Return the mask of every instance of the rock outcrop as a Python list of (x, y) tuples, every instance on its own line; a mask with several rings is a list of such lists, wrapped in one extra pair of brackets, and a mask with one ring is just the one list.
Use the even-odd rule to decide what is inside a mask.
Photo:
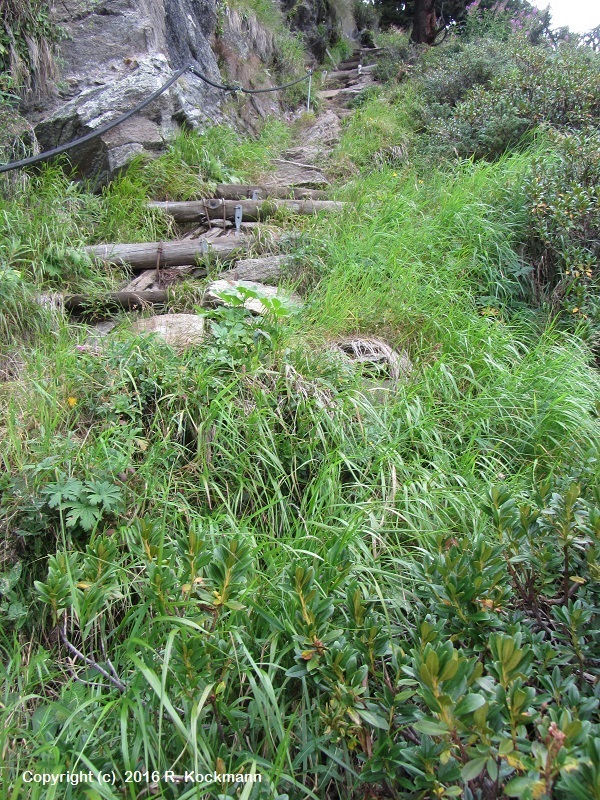
[[(96, 130), (130, 109), (153, 93), (178, 69), (189, 62), (215, 82), (239, 81), (254, 87), (269, 85), (271, 78), (265, 70), (273, 60), (276, 44), (274, 35), (252, 16), (222, 7), (218, 15), (215, 0), (66, 0), (56, 5), (55, 16), (68, 35), (60, 46), (59, 61), (61, 74), (55, 95), (27, 109), (27, 117), (34, 122), (36, 135), (41, 149), (47, 150)], [(210, 86), (190, 73), (186, 73), (160, 97), (138, 114), (106, 134), (70, 151), (70, 157), (79, 173), (103, 183), (140, 152), (158, 151), (179, 126), (199, 128), (209, 123), (242, 120), (246, 127), (267, 114), (282, 112), (279, 96), (268, 94), (231, 100), (231, 95)]]
[(326, 54), (326, 49), (337, 41), (342, 36), (349, 38), (355, 35), (356, 25), (350, 4), (343, 2), (334, 2), (334, 0), (279, 0), (285, 13), (290, 27), (302, 34), (307, 47), (319, 61), (324, 61)]

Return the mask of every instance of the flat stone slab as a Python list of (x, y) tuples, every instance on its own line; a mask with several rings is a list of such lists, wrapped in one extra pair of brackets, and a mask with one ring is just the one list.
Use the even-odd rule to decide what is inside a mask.
[(155, 316), (138, 320), (132, 324), (131, 329), (135, 334), (149, 334), (156, 333), (174, 348), (183, 349), (201, 342), (204, 336), (204, 317), (194, 314), (168, 314)]
[(283, 268), (287, 259), (285, 256), (267, 256), (269, 257), (239, 260), (232, 269), (224, 270), (218, 277), (227, 281), (244, 280), (273, 285), (278, 283), (282, 279)]
[(301, 307), (302, 302), (299, 296), (276, 287), (253, 281), (220, 279), (212, 283), (206, 288), (204, 298), (204, 305), (212, 306), (221, 305), (234, 305), (234, 300), (245, 298), (242, 306), (256, 314), (262, 315), (276, 310), (282, 306), (289, 310)]
[(318, 117), (314, 125), (307, 130), (304, 135), (304, 144), (315, 144), (321, 147), (329, 147), (334, 145), (338, 142), (341, 135), (341, 126), (339, 120), (333, 111), (328, 109), (325, 113)]
[(318, 98), (325, 100), (329, 100), (337, 97), (340, 95), (341, 89), (339, 88), (334, 89), (322, 90), (318, 92)]
[(274, 159), (277, 166), (276, 172), (270, 178), (269, 183), (264, 186), (285, 184), (293, 188), (312, 188), (314, 189), (325, 188), (331, 184), (326, 176), (316, 167), (299, 163), (289, 163), (282, 159)]

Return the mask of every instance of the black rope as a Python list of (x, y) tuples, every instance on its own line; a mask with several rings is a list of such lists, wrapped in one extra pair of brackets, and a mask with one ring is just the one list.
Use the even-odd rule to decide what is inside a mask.
[(125, 121), (155, 100), (179, 78), (183, 74), (188, 70), (189, 64), (179, 70), (164, 84), (150, 96), (130, 110), (111, 122), (107, 123), (98, 129), (87, 134), (71, 142), (56, 147), (48, 151), (14, 162), (0, 165), (0, 173), (6, 172), (34, 164), (59, 154), (102, 135)]
[(107, 123), (96, 130), (70, 142), (56, 147), (50, 150), (21, 160), (0, 165), (0, 174), (35, 164), (52, 157), (60, 154), (100, 136), (121, 124), (144, 108), (160, 96), (188, 70), (206, 83), (214, 88), (230, 92), (242, 92), (246, 94), (256, 94), (266, 92), (279, 91), (297, 84), (308, 79), (312, 74), (312, 70), (300, 78), (285, 84), (278, 86), (260, 89), (250, 89), (236, 85), (229, 85), (217, 83), (201, 73), (191, 64), (187, 64), (175, 73), (157, 90), (143, 101), (111, 122)]
[(235, 91), (240, 91), (242, 88), (236, 85), (222, 84), (215, 82), (206, 76), (201, 73), (190, 63), (187, 68), (191, 72), (195, 75), (200, 78), (206, 83), (214, 88), (230, 92)]
[(268, 92), (273, 91), (277, 91), (282, 90), (288, 88), (308, 79), (314, 72), (310, 69), (307, 74), (295, 80), (279, 86), (271, 88), (251, 89), (242, 88), (241, 91), (247, 94), (256, 94)]
[(226, 85), (218, 84), (213, 82), (197, 70), (194, 66), (190, 65), (189, 70), (195, 75), (210, 85), (216, 88), (232, 92), (241, 92), (249, 95), (283, 90), (306, 80), (313, 74), (311, 69), (306, 75), (282, 85), (277, 86), (257, 89), (251, 89), (237, 85)]

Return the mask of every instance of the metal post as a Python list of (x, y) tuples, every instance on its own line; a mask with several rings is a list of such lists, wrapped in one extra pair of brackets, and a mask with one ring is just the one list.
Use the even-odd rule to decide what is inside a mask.
[(310, 70), (309, 73), (308, 86), (307, 107), (307, 113), (310, 113), (311, 92), (312, 78), (312, 70)]
[(234, 218), (236, 231), (236, 235), (239, 235), (241, 229), (241, 225), (243, 218), (243, 206), (239, 204), (235, 206), (234, 213)]

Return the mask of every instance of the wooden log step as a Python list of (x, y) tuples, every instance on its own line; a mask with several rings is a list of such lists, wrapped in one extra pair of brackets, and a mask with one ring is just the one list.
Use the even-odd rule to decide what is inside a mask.
[(268, 185), (218, 184), (215, 193), (216, 197), (230, 200), (251, 199), (254, 192), (258, 192), (260, 199), (268, 198), (287, 199), (308, 199), (321, 200), (326, 198), (327, 193), (323, 190), (296, 187), (281, 185)]
[(148, 207), (161, 209), (170, 215), (178, 222), (190, 222), (208, 218), (213, 219), (234, 219), (237, 205), (242, 207), (242, 220), (249, 221), (263, 220), (274, 215), (281, 210), (300, 215), (310, 215), (322, 212), (330, 212), (341, 211), (344, 204), (336, 201), (304, 200), (279, 200), (275, 199), (263, 201), (243, 200), (229, 200), (217, 198), (200, 201), (165, 202), (150, 202)]
[(168, 294), (166, 290), (148, 290), (137, 292), (127, 291), (109, 292), (102, 296), (91, 298), (87, 295), (79, 294), (65, 296), (63, 300), (65, 310), (73, 312), (81, 312), (98, 304), (111, 307), (130, 309), (142, 308), (148, 305), (163, 305), (167, 302)]
[(158, 243), (119, 244), (115, 243), (90, 246), (84, 249), (96, 261), (119, 266), (127, 265), (135, 272), (159, 267), (171, 267), (193, 265), (205, 258), (212, 260), (228, 260), (243, 252), (246, 247), (246, 241), (243, 236), (232, 235), (208, 242), (206, 239), (190, 239)]

